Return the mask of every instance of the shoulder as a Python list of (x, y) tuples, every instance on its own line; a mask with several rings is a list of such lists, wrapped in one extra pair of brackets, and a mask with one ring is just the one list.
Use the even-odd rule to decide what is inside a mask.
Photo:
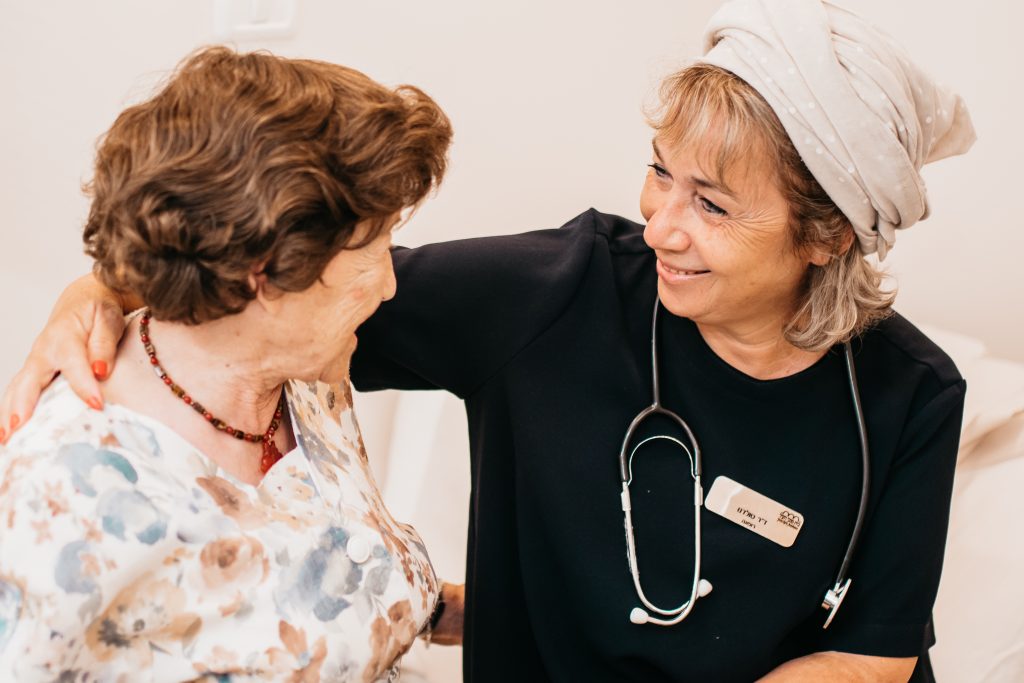
[(592, 220), (596, 234), (607, 243), (609, 250), (614, 253), (629, 254), (649, 254), (651, 250), (644, 241), (643, 236), (644, 226), (632, 220), (616, 215), (603, 213), (591, 208), (586, 214)]
[[(6, 447), (0, 450), (0, 496), (7, 507), (25, 506), (35, 508), (35, 503), (44, 491), (61, 492), (60, 500), (47, 500), (49, 506), (67, 513), (74, 497), (96, 498), (99, 492), (92, 483), (92, 468), (102, 461), (122, 474), (121, 478), (137, 479), (136, 473), (123, 456), (110, 452), (107, 458), (97, 455), (108, 450), (102, 445), (105, 430), (100, 427), (104, 415), (89, 409), (75, 396), (63, 379), (58, 379), (44, 391), (32, 419), (10, 439)], [(104, 485), (116, 485), (117, 480), (99, 477)], [(23, 522), (26, 516), (12, 515), (8, 518)]]
[(889, 356), (893, 363), (900, 363), (915, 368), (934, 382), (938, 388), (944, 388), (961, 382), (963, 378), (951, 358), (936, 344), (908, 320), (898, 313), (893, 313), (864, 334), (864, 343), (876, 346), (877, 353)]
[(44, 393), (34, 417), (0, 453), (0, 514), (4, 514), (5, 524), (0, 526), (0, 537), (28, 542), (30, 536), (62, 545), (106, 534), (125, 540), (130, 538), (147, 545), (163, 538), (168, 524), (168, 516), (158, 502), (166, 496), (153, 494), (155, 488), (164, 491), (171, 485), (158, 464), (161, 454), (152, 433), (84, 406), (61, 379)]
[(883, 414), (890, 420), (896, 418), (903, 425), (902, 440), (905, 444), (938, 430), (946, 423), (959, 423), (962, 415), (966, 391), (966, 383), (949, 355), (904, 317), (895, 313), (863, 334), (854, 344), (858, 378), (865, 396), (865, 409)]
[(63, 378), (58, 376), (42, 393), (32, 418), (23, 428), (14, 433), (4, 448), (0, 446), (0, 452), (11, 453), (22, 450), (36, 451), (45, 450), (55, 442), (64, 440), (68, 434), (89, 430), (90, 412), (95, 413), (76, 396)]
[(472, 238), (431, 244), (411, 249), (398, 248), (394, 252), (396, 273), (400, 282), (450, 276), (499, 282), (526, 283), (533, 281), (551, 283), (577, 280), (587, 268), (595, 250), (626, 251), (643, 251), (642, 226), (625, 218), (603, 213), (591, 208), (576, 216), (557, 228), (534, 230), (516, 234)]
[(7, 597), (0, 610), (17, 602), (25, 608), (14, 616), (9, 650), (27, 670), (48, 666), (66, 650), (81, 648), (83, 636), (114, 588), (154, 565), (149, 559), (177, 542), (172, 530), (173, 518), (166, 508), (167, 476), (150, 476), (147, 463), (156, 454), (146, 451), (144, 433), (121, 426), (106, 413), (85, 408), (61, 380), (47, 390), (33, 418), (0, 454), (0, 548), (0, 595)]
[(360, 345), (353, 358), (352, 376), (357, 388), (442, 388), (464, 397), (474, 392), (511, 359), (558, 322), (590, 282), (609, 282), (621, 268), (621, 251), (639, 252), (642, 246), (642, 229), (635, 222), (589, 209), (559, 227), (508, 235), (448, 241), (392, 252), (398, 291), (359, 330)]

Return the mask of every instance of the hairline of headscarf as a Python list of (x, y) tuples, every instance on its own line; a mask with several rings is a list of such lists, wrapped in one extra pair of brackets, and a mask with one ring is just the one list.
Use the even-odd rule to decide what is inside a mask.
[(891, 38), (855, 14), (833, 2), (818, 0), (731, 0), (711, 18), (705, 34), (705, 62), (729, 70), (757, 90), (772, 107), (808, 169), (853, 226), (862, 252), (884, 258), (895, 242), (896, 233), (927, 217), (929, 211), (925, 184), (919, 172), (924, 163), (967, 151), (976, 138), (963, 99), (923, 73)]

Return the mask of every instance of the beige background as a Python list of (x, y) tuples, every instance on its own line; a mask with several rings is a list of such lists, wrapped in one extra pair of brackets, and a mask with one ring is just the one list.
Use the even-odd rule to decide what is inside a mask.
[[(456, 131), (451, 170), (442, 192), (398, 236), (404, 244), (556, 226), (590, 206), (638, 219), (637, 197), (650, 149), (642, 112), (660, 78), (698, 52), (701, 28), (718, 3), (705, 0), (494, 2), (459, 0), (351, 2), (299, 0), (294, 36), (286, 40), (240, 43), (241, 48), (266, 47), (279, 54), (319, 58), (351, 65), (386, 83), (413, 82), (430, 92), (452, 116)], [(213, 0), (67, 2), (0, 0), (0, 332), (0, 386), (12, 376), (63, 285), (90, 266), (81, 254), (80, 229), (88, 206), (78, 187), (88, 178), (94, 142), (123, 107), (140, 99), (191, 49), (213, 41)], [(980, 139), (969, 156), (943, 161), (926, 170), (933, 217), (902, 235), (886, 264), (900, 285), (898, 308), (910, 318), (981, 338), (995, 354), (1024, 361), (1021, 268), (1024, 240), (1018, 199), (1024, 143), (1019, 126), (1024, 98), (1020, 90), (1022, 7), (1008, 0), (949, 4), (919, 0), (850, 2), (898, 37), (917, 60), (962, 92), (973, 115)], [(464, 420), (455, 401), (413, 398), (399, 405), (394, 394), (360, 397), (360, 411), (372, 455), (376, 453), (390, 506), (421, 528), (443, 576), (461, 578), (466, 495)], [(457, 653), (431, 650), (436, 680), (456, 680)], [(442, 440), (453, 461), (441, 473), (416, 455)]]
[[(649, 148), (641, 110), (659, 78), (697, 52), (702, 26), (717, 3), (706, 0), (477, 2), (461, 0), (351, 2), (300, 0), (294, 38), (263, 44), (276, 52), (340, 61), (387, 83), (414, 82), (435, 96), (453, 118), (456, 130), (451, 173), (442, 191), (400, 235), (407, 245), (468, 235), (505, 233), (558, 225), (589, 206), (638, 218), (637, 196)], [(3, 333), (0, 337), (0, 384), (11, 377), (62, 284), (87, 267), (78, 236), (87, 205), (78, 188), (89, 175), (93, 143), (123, 107), (141, 98), (187, 51), (213, 40), (213, 0), (70, 2), (0, 0), (0, 290), (3, 294)], [(915, 0), (868, 0), (853, 3), (903, 41), (917, 60), (965, 94), (981, 138), (969, 155), (927, 168), (933, 217), (901, 236), (888, 262), (900, 285), (899, 308), (910, 317), (979, 336), (998, 354), (1024, 360), (1019, 258), (1024, 251), (1021, 213), (1017, 206), (1024, 142), (1019, 126), (1024, 100), (1020, 86), (1023, 7), (1008, 0), (949, 4)]]

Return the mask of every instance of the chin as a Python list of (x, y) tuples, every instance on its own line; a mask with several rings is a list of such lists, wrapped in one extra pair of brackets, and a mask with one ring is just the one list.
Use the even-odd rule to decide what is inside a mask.
[(329, 384), (338, 384), (347, 382), (349, 378), (351, 354), (345, 354), (344, 357), (340, 357), (325, 366), (317, 380)]
[(701, 317), (705, 307), (702, 302), (694, 301), (695, 297), (682, 294), (675, 292), (664, 284), (659, 282), (658, 289), (658, 294), (663, 306), (667, 311), (676, 316), (696, 321)]
[(332, 358), (324, 360), (321, 365), (316, 381), (332, 384), (343, 383), (349, 381), (350, 363), (358, 342), (356, 335), (352, 332), (339, 353)]

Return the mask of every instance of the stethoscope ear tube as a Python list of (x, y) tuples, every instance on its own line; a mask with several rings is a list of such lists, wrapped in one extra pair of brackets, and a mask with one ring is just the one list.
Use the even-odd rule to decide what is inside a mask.
[[(625, 435), (620, 451), (621, 499), (627, 548), (627, 558), (636, 593), (647, 610), (637, 606), (630, 613), (630, 621), (635, 624), (651, 623), (656, 625), (667, 626), (678, 624), (689, 615), (698, 597), (704, 597), (712, 591), (711, 583), (700, 577), (701, 561), (701, 509), (703, 505), (703, 491), (701, 481), (701, 455), (699, 445), (689, 425), (677, 415), (661, 406), (658, 379), (657, 330), (657, 317), (660, 301), (656, 298), (652, 324), (651, 350), (652, 354), (652, 384), (653, 402), (633, 419)], [(659, 608), (648, 599), (642, 588), (631, 512), (632, 508), (629, 487), (632, 481), (632, 463), (637, 451), (645, 445), (656, 440), (665, 440), (675, 443), (687, 453), (690, 464), (690, 474), (694, 482), (694, 568), (690, 594), (687, 600), (677, 607), (670, 609)], [(629, 446), (638, 427), (648, 417), (657, 414), (664, 415), (678, 424), (692, 445), (692, 450), (678, 439), (665, 435), (656, 435), (642, 440), (630, 451)], [(648, 610), (671, 619), (662, 619), (651, 616)]]
[(694, 549), (695, 555), (693, 580), (689, 597), (683, 604), (671, 609), (662, 609), (652, 603), (645, 594), (641, 585), (631, 513), (631, 500), (629, 490), (629, 481), (623, 481), (621, 497), (627, 543), (627, 558), (635, 589), (640, 600), (647, 609), (660, 615), (673, 618), (665, 620), (653, 617), (644, 608), (636, 607), (630, 612), (630, 621), (635, 624), (651, 623), (657, 625), (668, 626), (677, 624), (688, 616), (698, 597), (704, 597), (712, 591), (711, 583), (700, 577), (701, 555), (701, 536), (700, 515), (703, 499), (703, 493), (699, 477), (695, 477), (694, 511)]

